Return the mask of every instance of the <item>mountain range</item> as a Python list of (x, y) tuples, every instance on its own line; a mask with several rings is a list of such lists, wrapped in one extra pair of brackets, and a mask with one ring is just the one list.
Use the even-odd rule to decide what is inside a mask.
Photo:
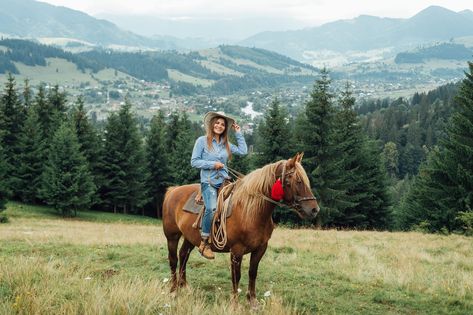
[(108, 21), (95, 18), (82, 12), (63, 7), (55, 6), (46, 3), (30, 0), (0, 0), (0, 33), (7, 37), (13, 37), (31, 39), (51, 38), (64, 39), (68, 39), (72, 42), (77, 42), (91, 45), (125, 47), (172, 49), (178, 48), (173, 43), (157, 39), (153, 39), (138, 35), (129, 31), (122, 30), (112, 23)]
[(366, 51), (387, 48), (392, 48), (395, 53), (421, 44), (438, 41), (447, 41), (453, 38), (473, 35), (473, 12), (469, 10), (456, 12), (437, 6), (430, 6), (408, 19), (375, 17), (375, 16), (362, 15), (354, 19), (336, 21), (317, 27), (294, 31), (280, 32), (265, 32), (254, 35), (239, 43), (246, 46), (262, 48), (275, 51), (299, 60), (304, 60), (304, 54), (315, 51), (327, 50), (342, 53), (347, 53), (355, 51)]
[[(364, 15), (348, 20), (340, 20), (315, 27), (289, 31), (267, 31), (256, 34), (236, 43), (243, 46), (261, 48), (277, 52), (300, 61), (310, 62), (315, 59), (320, 59), (320, 53), (351, 54), (379, 49), (384, 53), (388, 52), (393, 56), (397, 53), (417, 46), (438, 41), (448, 41), (453, 38), (473, 35), (473, 12), (469, 10), (456, 12), (437, 6), (430, 6), (408, 19), (386, 18)], [(0, 0), (0, 33), (6, 37), (34, 39), (54, 44), (54, 39), (64, 44), (75, 43), (69, 46), (88, 45), (126, 49), (144, 50), (149, 49), (176, 50), (201, 49), (219, 46), (218, 38), (196, 39), (183, 39), (163, 35), (166, 30), (162, 23), (153, 28), (152, 32), (161, 35), (152, 37), (142, 36), (120, 28), (107, 20), (98, 19), (79, 11), (31, 0)]]

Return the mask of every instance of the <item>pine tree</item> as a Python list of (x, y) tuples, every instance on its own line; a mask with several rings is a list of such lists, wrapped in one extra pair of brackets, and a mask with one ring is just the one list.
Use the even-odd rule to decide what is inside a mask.
[(86, 209), (90, 206), (92, 196), (95, 190), (95, 186), (85, 158), (80, 151), (80, 147), (75, 132), (68, 122), (64, 122), (55, 133), (52, 140), (48, 157), (41, 180), (42, 185), (40, 192), (41, 196), (49, 205), (53, 206), (65, 216), (71, 215), (73, 210), (75, 216), (78, 209)]
[(38, 92), (35, 96), (34, 102), (33, 106), (34, 106), (37, 113), (38, 117), (39, 124), (42, 131), (42, 138), (45, 142), (49, 142), (49, 140), (52, 136), (56, 127), (55, 124), (55, 120), (56, 116), (54, 111), (50, 103), (48, 102), (44, 85), (39, 85)]
[(39, 198), (39, 191), (41, 184), (40, 179), (44, 166), (44, 162), (47, 158), (46, 144), (43, 135), (36, 107), (32, 106), (28, 110), (26, 121), (20, 133), (18, 144), (19, 150), (17, 174), (17, 182), (15, 189), (17, 196), (24, 202), (36, 202)]
[[(103, 163), (102, 159), (101, 144), (101, 140), (97, 133), (97, 132), (87, 116), (87, 112), (84, 108), (84, 102), (82, 96), (79, 96), (75, 106), (72, 111), (71, 118), (73, 125), (74, 125), (78, 141), (80, 145), (80, 150), (86, 159), (90, 168), (90, 171), (94, 179), (94, 182), (97, 187), (101, 187), (104, 180), (100, 173), (100, 167)], [(97, 193), (93, 198), (94, 204), (99, 202), (99, 197)]]
[[(193, 146), (195, 141), (195, 136), (192, 128), (192, 124), (189, 119), (186, 113), (182, 113), (181, 115), (177, 114), (178, 118), (177, 122), (171, 115), (171, 120), (167, 130), (170, 147), (170, 158), (171, 180), (174, 185), (180, 185), (192, 183), (198, 179), (199, 173), (197, 169), (191, 167), (190, 162), (190, 158), (192, 155)], [(176, 138), (172, 139), (169, 138), (171, 135)]]
[(384, 146), (384, 148), (382, 154), (382, 158), (383, 164), (385, 168), (391, 179), (395, 180), (398, 176), (399, 170), (398, 164), (399, 166), (399, 153), (397, 149), (397, 145), (393, 142), (387, 142)]
[(316, 188), (315, 192), (321, 204), (321, 212), (317, 218), (318, 225), (325, 224), (331, 224), (334, 218), (338, 217), (340, 214), (339, 208), (345, 207), (343, 197), (345, 193), (340, 187), (339, 176), (338, 172), (341, 166), (342, 160), (338, 159), (340, 153), (333, 141), (334, 123), (334, 116), (333, 95), (330, 91), (330, 81), (327, 70), (323, 69), (321, 72), (321, 78), (316, 81), (314, 88), (311, 94), (311, 98), (305, 105), (305, 124), (304, 128), (306, 131), (303, 135), (303, 140), (304, 161), (306, 168), (309, 172), (312, 185)]
[(16, 176), (16, 170), (18, 166), (18, 138), (20, 131), (25, 119), (24, 110), (17, 93), (15, 80), (11, 74), (9, 74), (5, 85), (5, 89), (0, 101), (0, 110), (3, 118), (0, 122), (0, 129), (3, 130), (3, 140), (4, 152), (7, 163), (10, 165), (10, 172), (8, 172), (6, 180), (10, 182), (11, 187), (15, 186)]
[(431, 231), (438, 231), (443, 229), (453, 231), (461, 228), (461, 223), (458, 219), (460, 212), (473, 212), (473, 63), (469, 62), (469, 71), (462, 83), (456, 99), (459, 108), (448, 123), (446, 131), (447, 135), (440, 141), (439, 148), (430, 151), (427, 162), (422, 165), (414, 184), (406, 200), (402, 215), (401, 221), (405, 230), (421, 223)]
[(136, 212), (138, 207), (142, 207), (147, 201), (147, 194), (145, 185), (147, 177), (144, 152), (141, 138), (137, 126), (137, 121), (135, 117), (131, 112), (131, 104), (127, 99), (118, 114), (112, 114), (107, 121), (105, 142), (104, 149), (104, 162), (101, 173), (104, 179), (104, 184), (101, 190), (101, 197), (104, 202), (113, 208), (115, 212), (121, 207), (124, 213), (130, 212)]
[(365, 197), (368, 192), (364, 190), (362, 174), (360, 174), (360, 162), (362, 153), (360, 149), (363, 145), (364, 137), (355, 111), (354, 110), (355, 99), (349, 89), (348, 82), (345, 89), (342, 93), (339, 100), (339, 108), (334, 117), (332, 141), (332, 149), (335, 149), (338, 153), (335, 159), (331, 163), (338, 165), (338, 172), (333, 172), (334, 176), (337, 176), (337, 189), (344, 193), (339, 195), (340, 202), (338, 202), (336, 215), (333, 216), (331, 224), (336, 226), (353, 227), (364, 225), (366, 218), (366, 214), (361, 212), (359, 208), (360, 200)]
[(283, 159), (289, 158), (292, 153), (291, 142), (291, 134), (287, 118), (288, 114), (284, 107), (281, 107), (279, 100), (274, 100), (271, 104), (258, 128), (258, 138), (257, 147), (258, 154), (256, 158), (256, 166), (261, 167), (267, 164)]
[[(11, 193), (9, 185), (6, 179), (6, 176), (8, 172), (8, 165), (7, 165), (5, 156), (3, 148), (0, 141), (0, 213), (5, 209), (5, 204)], [(4, 215), (0, 214), (0, 223), (1, 223), (6, 220)]]
[(363, 219), (357, 222), (356, 228), (380, 229), (382, 230), (392, 228), (391, 198), (388, 191), (387, 173), (382, 164), (381, 157), (377, 143), (364, 138), (360, 151), (361, 153), (358, 160), (359, 164), (357, 171), (359, 185), (353, 191), (354, 194), (359, 196), (358, 203), (353, 212), (358, 213), (363, 215)]
[(167, 149), (165, 143), (165, 133), (166, 127), (164, 115), (162, 111), (159, 111), (157, 115), (152, 117), (149, 134), (147, 135), (146, 148), (146, 157), (149, 176), (147, 184), (147, 188), (152, 198), (152, 203), (157, 212), (158, 217), (162, 217), (161, 208), (162, 203), (166, 189), (169, 185), (170, 178), (169, 169), (169, 161)]

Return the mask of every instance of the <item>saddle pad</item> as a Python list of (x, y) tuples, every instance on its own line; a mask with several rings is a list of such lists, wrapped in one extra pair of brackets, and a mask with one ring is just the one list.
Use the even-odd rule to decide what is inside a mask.
[(199, 214), (199, 213), (203, 207), (204, 206), (195, 202), (195, 198), (197, 194), (197, 190), (190, 195), (190, 196), (183, 208), (185, 211), (197, 214)]
[[(192, 193), (186, 202), (183, 208), (184, 211), (190, 212), (195, 214), (199, 214), (199, 213), (204, 206), (195, 202), (195, 198), (197, 194), (197, 190), (196, 192)], [(229, 195), (231, 196), (225, 200), (224, 203), (224, 207), (227, 208), (227, 213), (226, 218), (230, 217), (232, 212), (231, 197), (233, 195)]]

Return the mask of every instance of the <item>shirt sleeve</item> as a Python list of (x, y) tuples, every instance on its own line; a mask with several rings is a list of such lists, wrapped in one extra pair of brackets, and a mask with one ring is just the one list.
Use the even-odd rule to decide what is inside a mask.
[(191, 166), (195, 168), (204, 169), (213, 169), (215, 164), (215, 161), (204, 160), (202, 157), (204, 150), (205, 141), (203, 141), (203, 138), (198, 138), (195, 143), (192, 154), (191, 161)]
[(231, 144), (230, 145), (231, 152), (235, 154), (242, 155), (246, 155), (247, 153), (247, 145), (243, 135), (241, 132), (236, 132), (235, 135), (237, 141), (237, 145)]

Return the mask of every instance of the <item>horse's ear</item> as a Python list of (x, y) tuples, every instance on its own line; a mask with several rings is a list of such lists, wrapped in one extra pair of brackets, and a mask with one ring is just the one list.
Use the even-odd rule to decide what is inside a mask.
[(291, 168), (295, 166), (295, 164), (298, 160), (299, 155), (298, 153), (292, 158), (288, 159), (286, 166), (286, 167), (290, 169)]
[(294, 161), (301, 163), (304, 153), (302, 152), (303, 153), (298, 153), (296, 156), (296, 160)]

